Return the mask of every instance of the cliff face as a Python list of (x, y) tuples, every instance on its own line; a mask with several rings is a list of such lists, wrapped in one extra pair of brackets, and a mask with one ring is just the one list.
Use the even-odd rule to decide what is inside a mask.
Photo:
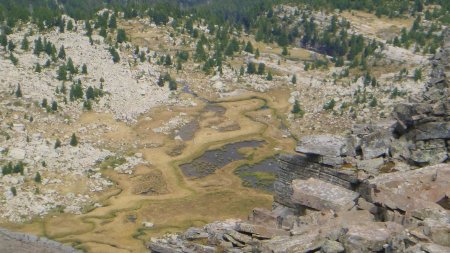
[(314, 252), (450, 252), (450, 174), (449, 153), (450, 131), (450, 104), (448, 89), (450, 70), (450, 36), (448, 31), (444, 46), (432, 59), (431, 81), (424, 85), (422, 95), (410, 99), (409, 103), (397, 105), (390, 120), (353, 126), (350, 134), (346, 136), (321, 135), (303, 137), (296, 148), (298, 155), (283, 155), (278, 158), (280, 166), (276, 183), (273, 210), (255, 209), (247, 221), (232, 220), (209, 224), (203, 228), (192, 228), (182, 234), (168, 236), (162, 239), (153, 239), (147, 246), (153, 252)]

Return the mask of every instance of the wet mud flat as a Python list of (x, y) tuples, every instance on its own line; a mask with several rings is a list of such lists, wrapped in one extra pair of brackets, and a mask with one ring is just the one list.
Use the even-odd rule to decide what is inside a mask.
[(193, 178), (199, 178), (207, 176), (213, 173), (217, 170), (235, 161), (242, 160), (246, 157), (238, 151), (242, 148), (256, 148), (262, 146), (266, 141), (260, 141), (252, 140), (250, 141), (246, 141), (233, 143), (225, 145), (219, 149), (210, 150), (206, 151), (203, 155), (197, 158), (190, 163), (182, 164), (180, 168), (185, 176)]
[(272, 157), (262, 161), (262, 162), (252, 165), (245, 165), (240, 167), (235, 170), (235, 174), (239, 176), (242, 180), (242, 184), (247, 187), (263, 190), (269, 192), (274, 192), (274, 187), (273, 185), (276, 179), (276, 174), (279, 166), (275, 158)]

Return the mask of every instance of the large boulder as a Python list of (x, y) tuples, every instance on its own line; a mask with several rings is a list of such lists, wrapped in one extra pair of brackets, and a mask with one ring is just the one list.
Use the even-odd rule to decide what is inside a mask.
[(386, 246), (395, 235), (396, 234), (401, 232), (403, 228), (394, 224), (389, 223), (371, 222), (367, 222), (366, 224), (354, 225), (347, 227), (347, 232), (339, 239), (344, 246), (346, 252), (385, 252)]
[(347, 210), (351, 208), (355, 205), (355, 200), (358, 198), (359, 194), (355, 192), (333, 184), (328, 183), (312, 178), (305, 180), (294, 180), (292, 185), (293, 189), (293, 194), (291, 198), (294, 203), (316, 210), (325, 210), (330, 209), (338, 211), (339, 210)]
[(296, 151), (310, 156), (314, 156), (318, 157), (318, 162), (327, 165), (336, 166), (340, 165), (344, 163), (343, 157), (348, 156), (355, 156), (353, 144), (350, 139), (344, 137), (329, 135), (314, 135), (312, 136), (308, 136), (301, 139), (296, 147)]
[(431, 123), (422, 124), (418, 126), (417, 127), (414, 131), (414, 136), (417, 141), (429, 140), (436, 139), (450, 139), (450, 122), (429, 122)]
[(425, 208), (444, 209), (437, 203), (446, 197), (450, 192), (450, 164), (438, 164), (440, 165), (431, 166), (409, 171), (402, 171), (380, 175), (375, 178), (369, 180), (362, 185), (360, 191), (368, 201), (383, 206), (387, 207), (392, 210), (399, 210), (403, 212), (413, 213), (411, 212)]

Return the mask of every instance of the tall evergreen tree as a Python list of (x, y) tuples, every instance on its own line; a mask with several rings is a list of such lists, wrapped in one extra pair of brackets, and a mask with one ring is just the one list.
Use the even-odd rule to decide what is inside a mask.
[(71, 137), (70, 144), (70, 145), (74, 147), (78, 145), (78, 139), (76, 135), (75, 134), (74, 132)]
[(127, 37), (124, 29), (118, 29), (117, 32), (117, 43), (122, 43), (127, 41)]
[(255, 74), (256, 72), (256, 68), (254, 63), (253, 62), (249, 62), (247, 65), (247, 73), (250, 74)]
[(64, 46), (63, 44), (60, 48), (60, 50), (58, 54), (58, 58), (63, 59), (67, 58), (66, 57), (66, 55)]
[(22, 41), (21, 45), (21, 49), (25, 51), (27, 51), (29, 48), (29, 42), (26, 36), (25, 36)]
[(17, 98), (22, 97), (22, 93), (20, 84), (19, 83), (15, 92), (15, 94)]
[(113, 13), (110, 17), (109, 23), (108, 26), (110, 29), (115, 29), (117, 28), (117, 24), (116, 15), (114, 14)]

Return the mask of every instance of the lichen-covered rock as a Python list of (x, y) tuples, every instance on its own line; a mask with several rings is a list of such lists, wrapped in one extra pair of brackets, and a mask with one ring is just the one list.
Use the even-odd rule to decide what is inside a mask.
[(316, 210), (324, 210), (331, 209), (336, 211), (341, 210), (349, 210), (355, 205), (355, 201), (359, 195), (357, 192), (351, 191), (341, 187), (328, 183), (312, 178), (305, 180), (294, 180), (293, 185), (293, 194), (291, 198), (293, 202)]

